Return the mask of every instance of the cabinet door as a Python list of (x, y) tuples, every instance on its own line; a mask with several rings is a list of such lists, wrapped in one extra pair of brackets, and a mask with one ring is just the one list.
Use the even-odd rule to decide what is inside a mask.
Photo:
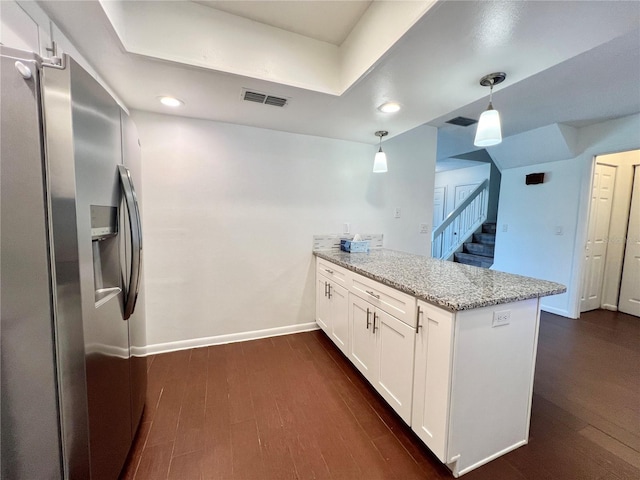
[(376, 347), (376, 339), (373, 330), (373, 314), (375, 309), (372, 305), (352, 293), (349, 297), (349, 325), (351, 334), (351, 338), (348, 356), (351, 361), (368, 380), (373, 383)]
[(374, 386), (382, 396), (394, 409), (407, 424), (411, 423), (411, 412), (413, 381), (415, 329), (382, 310), (377, 309), (375, 313), (376, 347), (377, 352), (375, 381)]
[(329, 281), (328, 279), (321, 275), (316, 275), (316, 323), (330, 336), (330, 320), (331, 316), (329, 299), (327, 294)]
[(449, 312), (419, 301), (418, 305), (419, 311), (418, 320), (420, 327), (416, 340), (415, 353), (415, 366), (413, 402), (412, 428), (417, 435), (442, 462), (446, 463), (447, 439), (448, 435), (453, 335), (453, 314)]
[(348, 293), (347, 289), (338, 285), (334, 282), (329, 282), (328, 294), (330, 305), (330, 319), (331, 317), (330, 328), (331, 332), (330, 336), (333, 341), (342, 351), (346, 355), (348, 355), (349, 324), (348, 319)]

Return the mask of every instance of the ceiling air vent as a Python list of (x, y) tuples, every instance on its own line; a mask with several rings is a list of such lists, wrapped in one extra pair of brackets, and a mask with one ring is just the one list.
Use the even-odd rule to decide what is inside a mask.
[(474, 124), (477, 123), (477, 120), (465, 117), (459, 116), (444, 122), (446, 123), (459, 126), (466, 127)]
[(242, 91), (242, 97), (244, 101), (248, 101), (272, 106), (283, 107), (288, 104), (288, 99), (286, 98), (276, 96), (244, 89)]

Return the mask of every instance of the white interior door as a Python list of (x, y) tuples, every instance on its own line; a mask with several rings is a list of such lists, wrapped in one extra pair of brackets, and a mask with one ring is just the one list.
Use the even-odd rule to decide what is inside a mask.
[(640, 166), (635, 167), (633, 188), (625, 253), (620, 291), (620, 296), (618, 306), (619, 311), (640, 317)]
[(597, 163), (594, 175), (589, 219), (587, 245), (585, 249), (584, 272), (582, 285), (581, 306), (580, 311), (582, 312), (596, 309), (601, 307), (601, 298), (606, 254), (612, 206), (616, 172), (616, 167)]
[(454, 208), (458, 207), (474, 190), (478, 187), (479, 183), (474, 184), (460, 185), (455, 186), (455, 203)]
[(437, 228), (441, 224), (445, 217), (446, 199), (446, 187), (436, 187), (434, 190), (433, 218), (433, 229)]

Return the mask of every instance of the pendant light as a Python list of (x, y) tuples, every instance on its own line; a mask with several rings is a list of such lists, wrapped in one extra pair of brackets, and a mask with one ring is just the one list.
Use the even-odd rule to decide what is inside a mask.
[(506, 79), (506, 73), (502, 72), (497, 72), (486, 75), (480, 79), (480, 85), (490, 87), (490, 96), (488, 108), (480, 116), (474, 141), (474, 145), (480, 147), (484, 147), (496, 145), (502, 142), (501, 125), (498, 111), (493, 108), (492, 101), (492, 92), (494, 85), (501, 83)]
[(373, 169), (373, 173), (384, 173), (388, 171), (387, 166), (387, 160), (386, 155), (383, 151), (381, 145), (381, 141), (384, 136), (388, 135), (388, 131), (376, 131), (375, 134), (380, 139), (379, 148), (378, 152), (375, 155)]

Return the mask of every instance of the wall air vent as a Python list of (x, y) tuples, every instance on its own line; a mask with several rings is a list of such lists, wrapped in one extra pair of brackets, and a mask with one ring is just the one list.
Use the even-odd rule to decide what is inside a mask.
[(474, 124), (477, 123), (477, 120), (465, 117), (459, 116), (454, 118), (453, 118), (445, 122), (446, 123), (459, 126), (466, 127)]
[(288, 99), (286, 98), (276, 96), (244, 89), (242, 91), (242, 100), (247, 101), (268, 105), (280, 107), (285, 107), (288, 103)]

